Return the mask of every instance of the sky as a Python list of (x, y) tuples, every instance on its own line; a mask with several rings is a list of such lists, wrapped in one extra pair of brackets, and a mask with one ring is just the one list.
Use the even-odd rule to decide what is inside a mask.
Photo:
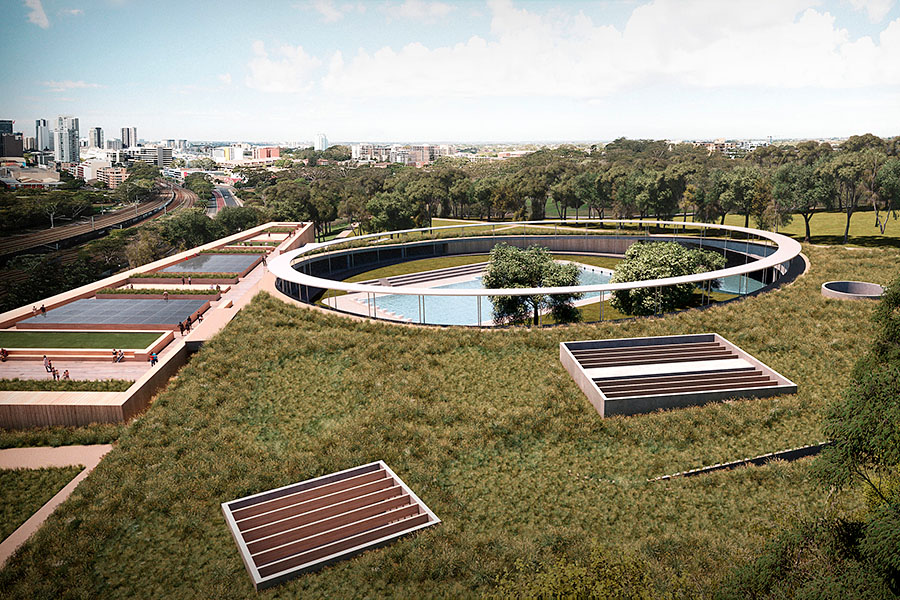
[(900, 135), (900, 2), (896, 0), (416, 0), (180, 0), (0, 0), (0, 119), (16, 119), (15, 129), (34, 136), (34, 119), (79, 116), (83, 138), (90, 127), (102, 127), (107, 138), (120, 137), (120, 127), (136, 126), (140, 138), (290, 142), (311, 140), (324, 131), (330, 142), (451, 142), (604, 141), (620, 137), (674, 139), (839, 137), (869, 132), (882, 136)]

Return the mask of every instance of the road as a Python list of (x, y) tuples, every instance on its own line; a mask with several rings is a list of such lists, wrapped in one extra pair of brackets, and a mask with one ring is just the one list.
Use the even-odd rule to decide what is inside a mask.
[(243, 205), (241, 201), (234, 195), (233, 188), (225, 186), (215, 186), (213, 196), (209, 201), (207, 207), (207, 214), (212, 217), (216, 215), (223, 207), (238, 207)]

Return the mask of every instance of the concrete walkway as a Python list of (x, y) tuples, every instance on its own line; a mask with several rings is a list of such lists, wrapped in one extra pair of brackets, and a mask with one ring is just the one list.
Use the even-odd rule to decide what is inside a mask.
[(56, 508), (67, 499), (78, 485), (97, 465), (100, 461), (111, 449), (112, 445), (94, 445), (90, 446), (77, 446), (18, 448), (0, 450), (0, 469), (35, 469), (49, 467), (62, 467), (84, 465), (84, 469), (7, 538), (0, 543), (0, 569), (19, 547), (33, 535)]

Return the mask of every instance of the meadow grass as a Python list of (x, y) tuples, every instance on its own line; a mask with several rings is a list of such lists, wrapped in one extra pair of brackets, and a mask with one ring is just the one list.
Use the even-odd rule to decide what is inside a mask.
[(4, 540), (81, 471), (80, 467), (57, 468), (0, 470), (0, 541)]
[(113, 379), (101, 380), (63, 380), (55, 381), (51, 379), (31, 380), (33, 379), (0, 379), (0, 391), (85, 391), (112, 392), (125, 391), (132, 385), (134, 381)]
[(77, 427), (56, 426), (9, 430), (0, 428), (0, 449), (39, 446), (54, 446), (108, 444), (117, 440), (125, 429), (127, 425), (116, 423), (94, 423), (89, 425)]
[[(823, 440), (822, 408), (845, 385), (852, 366), (867, 347), (873, 303), (823, 299), (818, 288), (825, 280), (853, 278), (886, 284), (897, 275), (898, 249), (807, 248), (812, 270), (780, 290), (703, 310), (621, 322), (493, 331), (407, 327), (320, 314), (260, 294), (182, 370), (147, 411), (124, 432), (115, 448), (0, 573), (0, 596), (7, 598), (257, 597), (220, 512), (221, 502), (383, 458), (444, 522), (438, 527), (274, 588), (266, 597), (469, 597), (489, 594), (516, 564), (539, 565), (559, 560), (586, 561), (596, 547), (641, 560), (659, 597), (670, 592), (676, 579), (681, 597), (710, 597), (733, 564), (754, 555), (768, 538), (794, 520), (824, 511), (829, 497), (814, 480), (810, 459), (649, 484), (647, 478)], [(798, 384), (797, 395), (717, 403), (638, 416), (601, 419), (557, 360), (560, 341), (696, 333), (715, 331)]]
[[(87, 332), (73, 331), (34, 331), (0, 330), (0, 346), (7, 348), (109, 348), (144, 349), (160, 337), (160, 333)], [(140, 290), (126, 290), (125, 293), (136, 292)], [(119, 293), (118, 289), (107, 293)]]
[[(883, 234), (875, 225), (874, 211), (869, 210), (855, 211), (852, 216), (849, 234), (849, 245), (868, 247), (880, 247), (884, 246), (900, 248), (900, 222), (891, 218)], [(843, 244), (843, 237), (846, 224), (846, 213), (838, 211), (815, 213), (810, 222), (811, 233), (810, 244)], [(802, 216), (794, 215), (791, 223), (785, 227), (778, 227), (780, 233), (802, 240), (805, 235), (805, 224)], [(738, 215), (728, 215), (724, 224), (743, 226), (745, 217)], [(756, 227), (751, 218), (750, 227)]]

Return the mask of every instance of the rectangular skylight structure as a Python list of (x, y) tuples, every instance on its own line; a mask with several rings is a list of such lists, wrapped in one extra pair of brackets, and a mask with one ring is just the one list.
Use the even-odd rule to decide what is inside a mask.
[(223, 513), (256, 589), (260, 590), (374, 548), (386, 545), (403, 536), (440, 523), (434, 514), (382, 460), (221, 504)]
[(795, 393), (798, 386), (717, 334), (705, 334), (565, 342), (560, 343), (560, 360), (601, 416), (628, 415), (651, 412), (655, 410), (697, 405), (732, 398), (762, 397)]

